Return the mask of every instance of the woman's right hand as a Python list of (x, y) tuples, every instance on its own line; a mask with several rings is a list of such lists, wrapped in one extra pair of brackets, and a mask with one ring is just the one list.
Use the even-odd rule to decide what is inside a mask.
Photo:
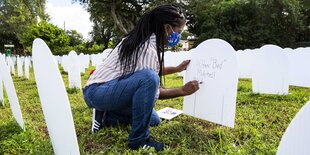
[(184, 96), (193, 94), (195, 92), (199, 89), (199, 84), (197, 80), (193, 80), (188, 82), (182, 87), (182, 90), (184, 94)]

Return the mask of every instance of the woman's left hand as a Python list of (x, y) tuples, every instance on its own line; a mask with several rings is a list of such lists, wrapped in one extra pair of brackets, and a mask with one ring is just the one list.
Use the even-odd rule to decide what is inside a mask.
[(178, 72), (182, 72), (182, 71), (186, 70), (186, 69), (190, 62), (190, 60), (184, 60), (183, 62), (176, 67)]

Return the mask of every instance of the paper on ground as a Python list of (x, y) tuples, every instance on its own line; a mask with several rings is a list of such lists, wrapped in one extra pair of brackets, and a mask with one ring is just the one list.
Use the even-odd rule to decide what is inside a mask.
[(158, 114), (160, 118), (168, 119), (169, 120), (183, 113), (181, 110), (174, 109), (169, 107), (167, 107), (165, 108), (158, 111), (157, 110), (157, 114)]

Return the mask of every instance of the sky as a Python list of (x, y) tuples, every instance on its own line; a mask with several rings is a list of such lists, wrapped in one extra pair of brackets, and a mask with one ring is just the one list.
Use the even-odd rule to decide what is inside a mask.
[(81, 5), (80, 5), (76, 3), (72, 4), (72, 0), (47, 0), (46, 3), (46, 11), (49, 15), (51, 19), (50, 22), (51, 23), (63, 29), (64, 29), (64, 24), (66, 30), (71, 30), (71, 29), (75, 30), (83, 35), (84, 39), (90, 39), (90, 36), (87, 34), (91, 31), (92, 27), (92, 24), (90, 20), (89, 21), (90, 15)]

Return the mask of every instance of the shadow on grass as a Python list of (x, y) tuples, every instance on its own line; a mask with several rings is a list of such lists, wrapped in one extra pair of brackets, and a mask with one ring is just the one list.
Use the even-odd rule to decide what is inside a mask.
[(0, 142), (7, 139), (10, 139), (13, 135), (18, 134), (22, 132), (23, 132), (23, 131), (17, 123), (16, 121), (11, 121), (7, 123), (8, 124), (2, 125), (0, 127)]
[(63, 75), (68, 75), (68, 72), (62, 70), (61, 73)]
[(79, 93), (80, 89), (76, 88), (66, 88), (68, 94), (74, 94)]

